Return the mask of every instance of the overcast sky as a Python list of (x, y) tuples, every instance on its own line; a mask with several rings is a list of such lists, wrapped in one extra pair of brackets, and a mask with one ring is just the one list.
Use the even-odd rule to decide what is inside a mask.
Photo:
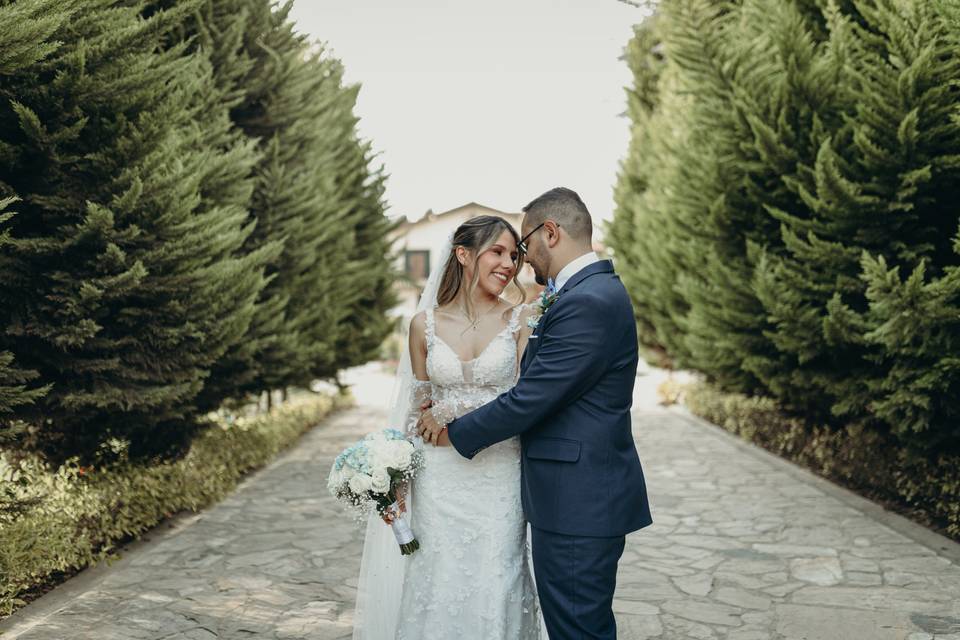
[(615, 0), (408, 0), (297, 0), (292, 15), (300, 30), (324, 42), (345, 65), (347, 82), (362, 84), (357, 110), (361, 135), (371, 141), (389, 175), (386, 193), (391, 215), (418, 218), (428, 209), (440, 212), (473, 201), (506, 211), (517, 211), (530, 200), (551, 187), (563, 185), (578, 191), (596, 218), (609, 219), (614, 208), (612, 190), (620, 160), (629, 144), (624, 89), (631, 81), (629, 70), (619, 58), (632, 33), (632, 25), (643, 17), (641, 10)]

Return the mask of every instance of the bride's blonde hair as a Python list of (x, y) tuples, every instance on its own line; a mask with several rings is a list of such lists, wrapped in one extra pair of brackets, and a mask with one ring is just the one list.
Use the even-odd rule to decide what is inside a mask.
[[(471, 219), (460, 225), (454, 233), (450, 255), (439, 285), (437, 296), (437, 306), (446, 305), (454, 300), (462, 288), (466, 289), (465, 302), (468, 317), (475, 321), (472, 305), (472, 293), (479, 280), (479, 272), (477, 266), (480, 255), (492, 246), (504, 230), (508, 231), (513, 237), (518, 246), (518, 258), (512, 282), (519, 291), (520, 297), (518, 303), (522, 303), (526, 297), (526, 291), (517, 278), (524, 263), (523, 256), (519, 252), (520, 237), (516, 230), (504, 219), (498, 216), (482, 215)], [(464, 282), (464, 267), (456, 257), (456, 248), (463, 246), (473, 255), (473, 275), (470, 282)]]

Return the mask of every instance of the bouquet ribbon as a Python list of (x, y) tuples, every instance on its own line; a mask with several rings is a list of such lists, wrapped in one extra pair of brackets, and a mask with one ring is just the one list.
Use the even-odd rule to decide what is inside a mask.
[(389, 509), (398, 515), (391, 521), (391, 526), (394, 534), (399, 545), (404, 546), (414, 541), (415, 537), (410, 527), (401, 514), (398, 502), (394, 502)]

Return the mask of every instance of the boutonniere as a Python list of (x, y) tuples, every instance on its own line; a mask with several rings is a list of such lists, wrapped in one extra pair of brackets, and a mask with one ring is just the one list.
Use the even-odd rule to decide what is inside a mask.
[(540, 320), (546, 311), (555, 303), (559, 296), (559, 294), (554, 287), (551, 281), (541, 294), (536, 303), (537, 313), (530, 316), (527, 320), (527, 326), (532, 329), (536, 329)]

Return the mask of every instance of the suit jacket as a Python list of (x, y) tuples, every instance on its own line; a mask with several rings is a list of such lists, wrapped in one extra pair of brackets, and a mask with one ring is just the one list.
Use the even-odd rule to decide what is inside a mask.
[(540, 319), (524, 352), (519, 380), (513, 389), (447, 425), (451, 443), (464, 457), (471, 458), (485, 447), (520, 434), (522, 446), (522, 499), (526, 517), (533, 526), (556, 533), (585, 536), (619, 536), (652, 524), (643, 473), (632, 434), (630, 412), (638, 359), (637, 332), (631, 302), (610, 261), (604, 260), (591, 264), (572, 276)]

